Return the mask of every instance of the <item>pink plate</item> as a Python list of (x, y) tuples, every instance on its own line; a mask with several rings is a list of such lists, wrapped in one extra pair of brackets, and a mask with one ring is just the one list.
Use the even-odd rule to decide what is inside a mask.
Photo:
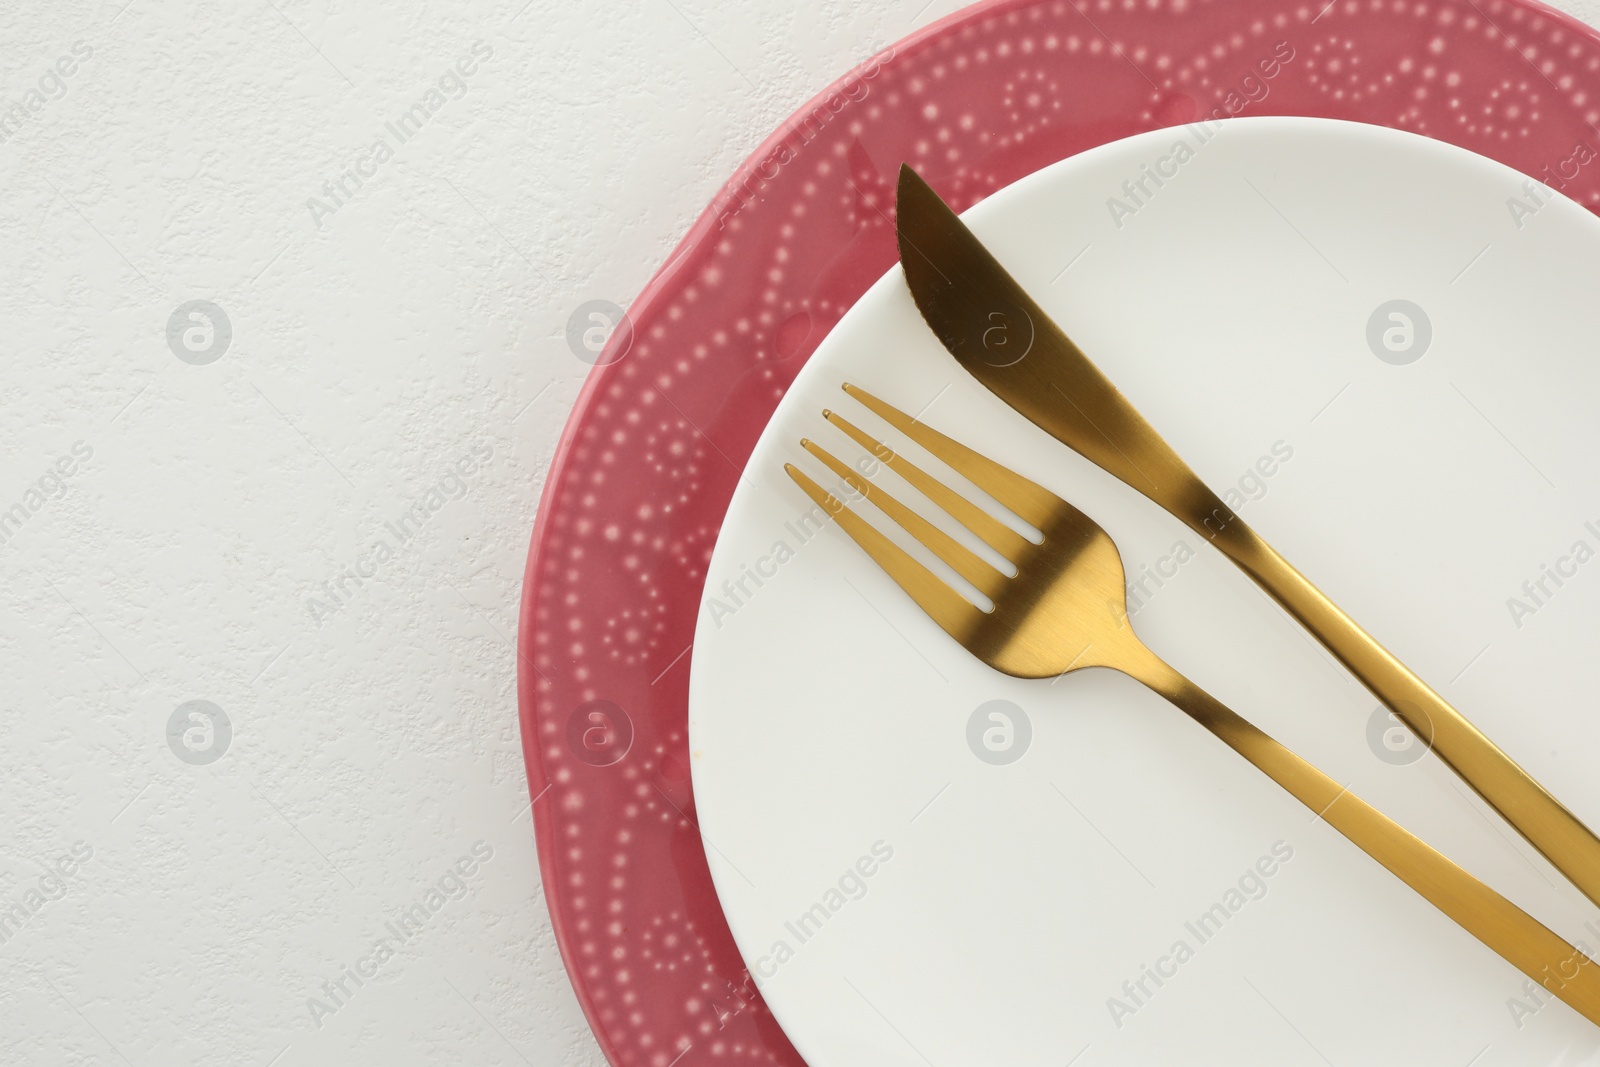
[(974, 6), (912, 35), (845, 77), (791, 118), (740, 169), (639, 297), (583, 390), (549, 475), (533, 535), (519, 637), (522, 728), (544, 886), (565, 964), (607, 1058), (618, 1067), (686, 1067), (717, 1062), (802, 1063), (757, 994), (719, 908), (696, 826), (685, 733), (689, 666), (705, 568), (741, 467), (787, 386), (824, 335), (869, 285), (894, 264), (893, 183), (900, 161), (911, 161), (958, 210), (1052, 162), (1111, 140), (1212, 115), (1307, 115), (1377, 123), (1446, 140), (1512, 165), (1594, 209), (1600, 197), (1600, 97), (1600, 37), (1587, 27), (1533, 2), (1470, 0), (1006, 0)]

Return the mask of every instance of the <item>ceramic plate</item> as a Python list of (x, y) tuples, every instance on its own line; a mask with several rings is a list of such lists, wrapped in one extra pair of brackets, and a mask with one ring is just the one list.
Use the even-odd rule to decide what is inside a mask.
[[(1046, 485), (1096, 518), (1122, 550), (1135, 630), (1177, 668), (1576, 942), (1600, 949), (1592, 911), (1222, 557), (1170, 516), (1030, 425), (968, 377), (937, 344), (893, 268), (844, 316), (797, 378), (753, 450), (712, 556), (696, 641), (690, 695), (690, 754), (700, 826), (716, 888), (743, 958), (785, 1032), (812, 1067), (903, 1064), (1566, 1063), (1600, 1049), (1600, 1032), (1569, 1009), (1526, 989), (1523, 978), (1214, 739), (1130, 679), (1100, 670), (1035, 682), (998, 676), (961, 651), (787, 480), (785, 461), (836, 483), (797, 443), (810, 435), (852, 462), (862, 453), (820, 417), (828, 406), (903, 444), (838, 388), (855, 382)], [(1258, 118), (1153, 131), (1079, 154), (1000, 191), (965, 214), (975, 232), (1208, 482), (1314, 581), (1591, 824), (1600, 824), (1591, 651), (1600, 637), (1600, 367), (1591, 355), (1600, 329), (1600, 220), (1500, 164), (1437, 141), (1377, 127), (1316, 119)]]
[[(620, 1067), (801, 1063), (747, 974), (716, 897), (697, 827), (686, 731), (691, 648), (713, 542), (750, 452), (790, 381), (843, 314), (896, 258), (888, 212), (898, 161), (911, 158), (959, 210), (1051, 163), (1132, 134), (1217, 114), (1321, 116), (1396, 126), (1469, 148), (1554, 184), (1592, 210), (1600, 201), (1600, 167), (1583, 162), (1600, 142), (1600, 42), (1592, 29), (1531, 0), (1290, 1), (987, 0), (920, 29), (862, 62), (793, 113), (740, 165), (627, 311), (627, 322), (600, 352), (588, 347), (613, 308), (572, 308), (570, 343), (595, 363), (552, 459), (531, 540), (518, 642), (522, 730), (543, 892), (570, 978), (606, 1057)], [(1285, 44), (1295, 56), (1272, 65)]]

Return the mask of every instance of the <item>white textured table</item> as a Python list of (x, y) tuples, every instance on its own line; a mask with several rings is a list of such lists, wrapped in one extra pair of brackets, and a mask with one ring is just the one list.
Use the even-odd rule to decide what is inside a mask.
[[(0, 1064), (600, 1064), (556, 951), (538, 877), (516, 718), (513, 643), (528, 534), (548, 463), (587, 366), (566, 345), (567, 317), (589, 299), (629, 302), (746, 153), (805, 99), (874, 50), (958, 6), (948, 0), (792, 4), (666, 0), (628, 7), (533, 0), (448, 5), (64, 3), (32, 2), (0, 13), (0, 308), (7, 362), (0, 391)], [(1600, 1), (1561, 4), (1593, 22)]]

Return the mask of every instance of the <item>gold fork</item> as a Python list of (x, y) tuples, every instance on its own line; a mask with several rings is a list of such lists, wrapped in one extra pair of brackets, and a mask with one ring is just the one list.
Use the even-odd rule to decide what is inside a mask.
[(1094, 666), (1121, 671), (1157, 692), (1233, 749), (1480, 941), (1595, 1024), (1600, 1025), (1600, 968), (1560, 936), (1192, 683), (1145, 646), (1127, 625), (1124, 570), (1114, 542), (1094, 521), (1055, 494), (940, 433), (858, 387), (846, 384), (844, 391), (1043, 535), (1031, 540), (836, 413), (825, 409), (824, 417), (942, 509), (1016, 569), (1010, 576), (807, 438), (802, 446), (987, 598), (993, 607), (984, 611), (791, 463), (784, 466), (789, 475), (950, 636), (988, 666), (1019, 678), (1049, 678)]

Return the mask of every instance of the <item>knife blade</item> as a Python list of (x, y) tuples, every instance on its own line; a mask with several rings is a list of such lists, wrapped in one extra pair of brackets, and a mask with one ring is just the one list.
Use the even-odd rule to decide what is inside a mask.
[(1443, 698), (1391, 654), (1282, 557), (1206, 485), (909, 165), (902, 165), (898, 183), (896, 224), (903, 274), (921, 315), (946, 349), (976, 379), (1030, 421), (1168, 511), (1232, 560), (1313, 636), (1508, 823), (1595, 904), (1600, 905), (1600, 838)]

